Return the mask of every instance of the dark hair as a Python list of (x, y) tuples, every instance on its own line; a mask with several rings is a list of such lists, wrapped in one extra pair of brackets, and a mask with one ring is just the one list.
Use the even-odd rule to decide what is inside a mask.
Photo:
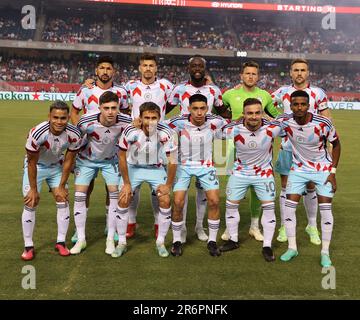
[(303, 63), (307, 65), (309, 68), (309, 63), (306, 59), (298, 58), (291, 61), (291, 68), (294, 64), (299, 63)]
[(195, 102), (205, 102), (203, 103), (207, 104), (207, 100), (206, 96), (205, 96), (201, 94), (195, 94), (191, 96), (190, 95), (189, 101), (189, 105), (190, 105)]
[(153, 111), (158, 113), (159, 117), (161, 117), (161, 112), (160, 107), (156, 104), (152, 102), (146, 102), (142, 104), (141, 104), (139, 109), (140, 111), (140, 116), (142, 116), (143, 112), (148, 111)]
[(140, 57), (140, 62), (146, 60), (151, 60), (155, 62), (156, 65), (157, 63), (157, 59), (155, 55), (156, 54), (148, 53), (143, 53)]
[(117, 102), (115, 103), (119, 104), (119, 98), (117, 94), (111, 91), (106, 91), (100, 96), (99, 101), (99, 105), (101, 105), (105, 103), (112, 102)]
[(292, 93), (290, 97), (290, 102), (293, 98), (298, 97), (303, 97), (307, 98), (308, 103), (310, 100), (310, 98), (307, 92), (303, 90), (297, 90)]
[(100, 56), (97, 61), (96, 66), (97, 67), (102, 63), (108, 63), (112, 65), (113, 67), (114, 65), (114, 61), (111, 56)]
[(241, 73), (243, 73), (246, 67), (254, 67), (258, 69), (258, 73), (260, 69), (260, 68), (259, 64), (257, 62), (253, 61), (248, 61), (242, 64)]
[(62, 110), (68, 111), (67, 112), (67, 113), (71, 112), (68, 110), (70, 110), (68, 105), (64, 102), (59, 100), (57, 100), (51, 104), (50, 107), (50, 113), (51, 113), (53, 109)]
[(260, 100), (255, 98), (247, 98), (243, 103), (243, 108), (244, 110), (246, 106), (259, 104), (260, 105), (262, 106), (262, 104)]

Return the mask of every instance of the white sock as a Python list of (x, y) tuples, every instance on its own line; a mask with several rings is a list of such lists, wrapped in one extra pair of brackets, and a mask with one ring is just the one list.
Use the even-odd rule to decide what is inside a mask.
[(107, 229), (108, 231), (107, 236), (107, 240), (113, 240), (116, 229), (116, 212), (119, 192), (117, 191), (115, 192), (109, 192), (109, 198), (110, 202), (108, 207), (108, 211), (107, 218), (108, 216), (107, 223)]
[(196, 188), (196, 224), (195, 229), (199, 228), (203, 229), (203, 221), (206, 213), (207, 201), (206, 194), (204, 190), (199, 188)]
[(317, 219), (318, 199), (315, 190), (316, 189), (308, 189), (306, 195), (303, 196), (303, 200), (308, 220), (308, 225), (316, 227), (317, 225)]
[(69, 205), (67, 202), (56, 202), (57, 210), (57, 225), (58, 227), (57, 242), (65, 242), (66, 240), (66, 236), (70, 220), (70, 216)]
[(79, 241), (84, 241), (86, 237), (85, 236), (85, 229), (87, 216), (86, 201), (86, 193), (82, 192), (75, 192), (74, 205), (74, 218), (77, 232), (78, 240)]
[(177, 242), (177, 241), (181, 242), (181, 230), (184, 222), (183, 221), (177, 222), (171, 221), (171, 224), (173, 236), (173, 243)]
[(186, 230), (186, 220), (187, 216), (188, 202), (188, 191), (186, 191), (184, 202), (183, 213), (182, 211), (183, 215), (183, 220), (182, 229)]
[(152, 192), (151, 197), (151, 201), (153, 210), (154, 220), (154, 224), (159, 224), (158, 220), (159, 214), (160, 209), (159, 204), (158, 198), (155, 192)]
[(298, 202), (296, 202), (286, 199), (285, 204), (285, 210), (284, 223), (286, 231), (286, 234), (288, 238), (288, 248), (290, 249), (297, 250), (296, 237), (296, 208), (298, 204)]
[(324, 254), (329, 254), (329, 247), (332, 235), (334, 220), (332, 212), (332, 204), (330, 203), (321, 203), (323, 204), (319, 204), (319, 207), (321, 216), (321, 220), (322, 242), (322, 248), (321, 253)]
[(235, 241), (233, 242), (238, 242), (238, 228), (240, 220), (240, 216), (238, 210), (238, 204), (235, 204), (227, 200), (226, 203), (226, 211), (225, 215), (226, 223), (226, 227), (230, 236), (230, 240)]
[(212, 241), (216, 242), (218, 230), (219, 230), (220, 223), (220, 219), (214, 220), (208, 219), (209, 237), (208, 242)]
[(275, 230), (276, 224), (275, 207), (275, 203), (273, 202), (271, 203), (263, 204), (262, 207), (263, 212), (261, 220), (264, 236), (263, 247), (272, 247), (272, 241)]
[(129, 224), (135, 224), (136, 222), (137, 211), (139, 203), (140, 197), (140, 189), (136, 189), (133, 193), (133, 196), (128, 210), (129, 220)]
[(280, 210), (281, 226), (285, 225), (284, 224), (285, 207), (286, 195), (286, 188), (282, 188), (280, 193), (279, 200)]
[(116, 227), (119, 238), (119, 243), (127, 244), (126, 243), (126, 234), (129, 217), (128, 208), (121, 208), (118, 206), (117, 206), (115, 219), (116, 223)]
[(35, 214), (36, 208), (31, 208), (27, 206), (24, 206), (22, 216), (22, 225), (24, 242), (24, 246), (27, 247), (32, 247), (33, 245), (33, 234), (35, 223)]
[(254, 228), (257, 229), (255, 228), (259, 229), (259, 219), (257, 216), (256, 218), (252, 217), (251, 220), (251, 224), (250, 228)]
[(105, 207), (106, 211), (105, 209), (106, 223), (106, 227), (108, 224), (108, 215), (109, 207), (107, 204)]
[(159, 211), (158, 224), (159, 225), (158, 232), (158, 236), (156, 242), (157, 244), (161, 244), (165, 242), (165, 238), (168, 232), (171, 222), (171, 207), (166, 209), (159, 207)]

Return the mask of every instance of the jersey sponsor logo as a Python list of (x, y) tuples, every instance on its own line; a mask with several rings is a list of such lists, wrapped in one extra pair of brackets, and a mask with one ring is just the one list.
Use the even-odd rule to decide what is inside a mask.
[(110, 130), (108, 129), (104, 132), (106, 133), (110, 133)]

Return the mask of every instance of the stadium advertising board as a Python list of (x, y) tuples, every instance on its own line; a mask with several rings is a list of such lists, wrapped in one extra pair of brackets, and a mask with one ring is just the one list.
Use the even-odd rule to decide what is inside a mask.
[(57, 100), (66, 101), (72, 101), (75, 99), (76, 93), (61, 93), (39, 92), (27, 92), (7, 91), (3, 91), (1, 92), (0, 93), (0, 100), (7, 100), (30, 101), (53, 101)]

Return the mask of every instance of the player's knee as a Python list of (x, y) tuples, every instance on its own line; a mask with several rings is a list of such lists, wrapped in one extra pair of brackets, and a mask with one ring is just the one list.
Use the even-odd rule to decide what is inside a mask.
[(177, 198), (175, 197), (174, 201), (174, 205), (177, 210), (180, 211), (183, 209), (185, 201), (185, 199)]
[(208, 205), (208, 207), (214, 209), (219, 207), (219, 198), (217, 197), (211, 197), (207, 199)]
[(169, 196), (161, 196), (163, 197), (157, 199), (159, 199), (159, 206), (162, 208), (169, 208), (171, 204), (171, 200)]

